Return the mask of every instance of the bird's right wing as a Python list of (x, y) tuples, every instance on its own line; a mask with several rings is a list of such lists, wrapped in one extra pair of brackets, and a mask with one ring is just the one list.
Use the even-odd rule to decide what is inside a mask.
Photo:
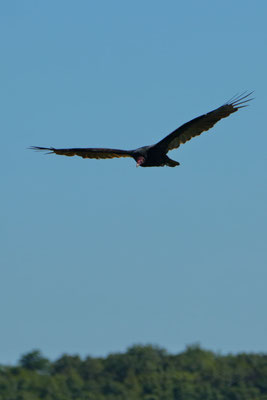
[(253, 92), (247, 94), (243, 93), (242, 95), (236, 96), (220, 107), (212, 111), (198, 117), (186, 123), (175, 130), (155, 145), (155, 147), (160, 147), (167, 151), (177, 148), (182, 144), (188, 141), (192, 138), (199, 135), (203, 132), (208, 130), (214, 126), (217, 122), (235, 112), (240, 108), (245, 107), (247, 102), (251, 101), (253, 99), (248, 98)]
[(48, 154), (52, 154), (54, 153), (60, 155), (71, 156), (75, 156), (75, 155), (79, 156), (83, 158), (98, 159), (106, 159), (126, 157), (132, 157), (132, 152), (130, 151), (116, 149), (102, 148), (75, 148), (57, 149), (52, 147), (48, 148), (44, 147), (32, 146), (31, 149), (36, 150), (44, 151), (48, 151)]

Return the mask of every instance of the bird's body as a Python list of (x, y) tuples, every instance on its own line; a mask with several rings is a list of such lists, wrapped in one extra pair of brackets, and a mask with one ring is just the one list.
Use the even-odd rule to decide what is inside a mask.
[(244, 94), (233, 98), (225, 104), (218, 108), (206, 114), (200, 116), (186, 123), (175, 130), (156, 144), (149, 146), (145, 146), (132, 150), (126, 150), (102, 148), (78, 148), (60, 149), (41, 147), (31, 147), (35, 150), (48, 150), (52, 153), (69, 156), (77, 155), (86, 158), (102, 159), (128, 157), (135, 159), (137, 166), (148, 167), (165, 166), (174, 167), (180, 164), (178, 162), (170, 159), (167, 155), (168, 151), (172, 150), (179, 147), (182, 144), (212, 127), (220, 120), (227, 117), (231, 114), (235, 112), (240, 108), (245, 107), (247, 102), (253, 99), (248, 98), (252, 93)]
[(136, 160), (137, 164), (143, 167), (147, 167), (166, 166), (164, 165), (170, 166), (174, 166), (179, 165), (179, 163), (170, 159), (167, 155), (165, 149), (159, 146), (155, 145), (150, 145), (152, 146), (145, 146), (137, 149), (132, 152), (132, 157)]

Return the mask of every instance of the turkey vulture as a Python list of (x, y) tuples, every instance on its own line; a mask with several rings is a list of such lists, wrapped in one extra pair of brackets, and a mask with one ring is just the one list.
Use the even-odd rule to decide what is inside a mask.
[(61, 149), (31, 146), (31, 149), (44, 151), (45, 150), (49, 150), (49, 154), (55, 153), (59, 155), (72, 156), (76, 155), (84, 158), (107, 159), (111, 158), (130, 157), (136, 161), (136, 166), (146, 167), (163, 166), (175, 167), (180, 163), (171, 159), (167, 155), (168, 151), (178, 148), (182, 144), (188, 141), (192, 138), (211, 128), (220, 120), (227, 117), (238, 110), (239, 108), (246, 107), (246, 103), (253, 99), (248, 97), (254, 92), (249, 93), (245, 93), (237, 95), (232, 98), (222, 106), (206, 114), (200, 116), (182, 125), (160, 141), (154, 145), (141, 147), (134, 150), (124, 150), (105, 148), (73, 148)]

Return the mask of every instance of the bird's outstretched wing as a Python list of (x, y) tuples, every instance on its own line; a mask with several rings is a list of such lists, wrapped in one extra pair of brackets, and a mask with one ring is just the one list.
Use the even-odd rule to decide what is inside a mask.
[(46, 151), (50, 154), (54, 153), (59, 155), (72, 156), (76, 155), (84, 158), (97, 159), (107, 159), (125, 157), (132, 157), (131, 151), (121, 150), (117, 149), (99, 148), (76, 148), (58, 149), (51, 147), (50, 148), (42, 147), (32, 146), (31, 149), (35, 150)]
[(175, 130), (155, 145), (156, 146), (162, 147), (167, 151), (177, 148), (182, 144), (188, 141), (192, 138), (199, 135), (203, 132), (208, 130), (214, 126), (217, 122), (235, 112), (240, 108), (248, 106), (244, 104), (252, 100), (252, 98), (247, 98), (254, 92), (246, 93), (246, 92), (240, 95), (237, 95), (232, 98), (222, 106), (206, 114), (200, 116), (186, 123)]

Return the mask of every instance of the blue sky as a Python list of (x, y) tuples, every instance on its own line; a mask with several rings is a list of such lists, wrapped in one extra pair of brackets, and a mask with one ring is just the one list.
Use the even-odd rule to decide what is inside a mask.
[[(222, 352), (267, 352), (267, 298), (266, 213), (267, 195), (266, 178), (267, 156), (266, 107), (267, 33), (266, 24), (267, 2), (233, 1), (193, 1), (62, 1), (1, 1), (0, 9), (1, 155), (0, 259), (1, 263), (0, 298), (1, 320), (0, 363), (14, 363), (24, 353), (36, 348), (52, 359), (62, 354), (101, 355), (124, 350), (133, 344), (157, 344), (172, 352), (182, 351), (186, 345), (198, 342), (205, 348)], [(154, 143), (183, 123), (221, 105), (236, 93), (255, 89), (255, 99), (251, 105), (217, 124), (213, 129), (169, 154), (182, 164), (176, 168), (136, 168), (132, 159), (94, 160), (43, 155), (26, 149), (32, 145), (62, 147), (111, 147), (128, 149)]]

